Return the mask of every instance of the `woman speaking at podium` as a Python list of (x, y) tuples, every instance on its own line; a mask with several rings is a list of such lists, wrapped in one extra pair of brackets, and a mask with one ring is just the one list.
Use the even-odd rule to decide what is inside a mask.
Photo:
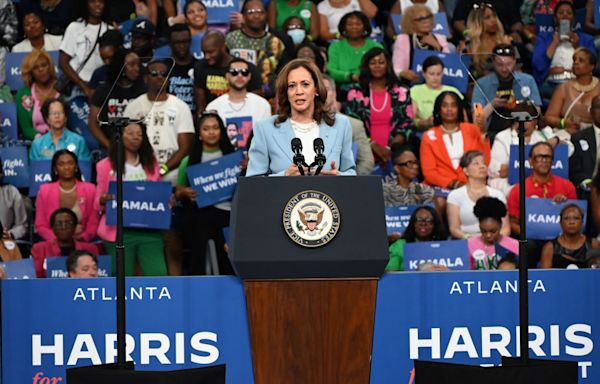
[(295, 154), (292, 148), (292, 141), (297, 138), (302, 143), (301, 148), (295, 145), (296, 152), (302, 152), (305, 164), (312, 165), (316, 155), (314, 143), (315, 138), (322, 138), (326, 160), (320, 175), (355, 175), (355, 164), (352, 149), (352, 130), (347, 118), (329, 111), (324, 108), (327, 97), (327, 92), (319, 70), (313, 63), (305, 59), (295, 59), (283, 67), (276, 81), (276, 93), (278, 101), (278, 114), (255, 124), (253, 129), (254, 135), (249, 151), (249, 161), (246, 176), (262, 175), (293, 176), (308, 174), (315, 170), (304, 166), (300, 169), (294, 162)]

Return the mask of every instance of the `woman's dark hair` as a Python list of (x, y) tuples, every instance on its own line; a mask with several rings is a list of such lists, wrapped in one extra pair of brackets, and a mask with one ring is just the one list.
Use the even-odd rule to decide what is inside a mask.
[(72, 152), (67, 149), (58, 149), (54, 154), (51, 161), (51, 179), (53, 182), (58, 181), (58, 175), (56, 171), (55, 172), (56, 165), (60, 156), (65, 155), (70, 155), (74, 160), (76, 165), (75, 178), (80, 181), (82, 180), (82, 174), (78, 162), (78, 158), (76, 154)]
[(392, 164), (396, 164), (396, 160), (403, 154), (406, 152), (410, 152), (416, 155), (412, 147), (402, 144), (404, 145), (399, 145), (395, 143), (391, 145), (391, 152), (392, 150), (391, 156)]
[(470, 150), (466, 152), (465, 152), (461, 158), (459, 164), (460, 168), (467, 168), (475, 158), (480, 156), (484, 156), (483, 152), (482, 152), (478, 150)]
[(418, 241), (415, 229), (416, 221), (416, 216), (419, 211), (424, 210), (430, 212), (434, 220), (433, 227), (431, 235), (431, 241), (442, 241), (447, 240), (448, 236), (444, 225), (440, 217), (435, 209), (429, 206), (422, 206), (414, 210), (410, 218), (409, 223), (402, 237), (407, 242), (414, 242)]
[(75, 250), (68, 255), (66, 261), (66, 267), (68, 272), (75, 272), (75, 270), (79, 258), (84, 256), (88, 256), (92, 258), (96, 265), (98, 265), (98, 261), (97, 256), (88, 251), (84, 250)]
[[(106, 78), (108, 83), (112, 83), (117, 80), (120, 72), (122, 77), (125, 71), (121, 72), (125, 64), (126, 58), (130, 53), (135, 53), (131, 50), (126, 48), (121, 47), (116, 51), (107, 67)], [(140, 70), (141, 73), (141, 67)]]
[(478, 199), (473, 209), (473, 214), (477, 217), (479, 221), (490, 218), (502, 224), (502, 218), (506, 217), (507, 209), (504, 203), (500, 200), (494, 197), (485, 196)]
[(291, 16), (287, 18), (282, 25), (282, 30), (286, 32), (287, 28), (291, 22), (295, 20), (300, 21), (304, 28), (305, 30), (306, 28), (306, 24), (304, 20), (300, 17), (296, 16)]
[(360, 68), (359, 83), (363, 91), (368, 93), (370, 89), (371, 75), (369, 68), (369, 62), (374, 58), (382, 54), (384, 55), (387, 64), (386, 77), (386, 85), (388, 90), (394, 86), (400, 84), (398, 77), (394, 73), (391, 58), (388, 52), (382, 48), (378, 47), (374, 47), (365, 53), (362, 58)]
[(443, 101), (446, 96), (450, 96), (454, 98), (454, 99), (457, 104), (457, 121), (459, 124), (463, 122), (464, 118), (463, 114), (464, 106), (463, 101), (458, 94), (453, 91), (444, 91), (439, 94), (435, 100), (433, 109), (434, 127), (442, 124), (440, 112)]
[(562, 0), (557, 3), (554, 7), (554, 14), (555, 24), (556, 22), (556, 16), (558, 9), (564, 5), (570, 6), (569, 7), (571, 8), (573, 16), (573, 20), (572, 24), (575, 23), (576, 19), (575, 13), (576, 11), (574, 3), (570, 0)]
[(580, 52), (581, 52), (585, 53), (587, 57), (590, 64), (595, 68), (597, 64), (598, 59), (596, 53), (589, 49), (590, 48), (582, 47), (578, 47), (574, 52), (574, 54)]
[(314, 44), (310, 42), (304, 42), (297, 46), (296, 51), (297, 53), (300, 49), (304, 48), (308, 48), (313, 51), (313, 53), (315, 56), (315, 63), (317, 66), (321, 71), (323, 74), (325, 71), (325, 61), (323, 57), (323, 55), (320, 49)]
[[(153, 149), (149, 141), (147, 134), (147, 129), (145, 123), (141, 122), (131, 122), (128, 124), (134, 124), (140, 126), (142, 133), (142, 142), (138, 152), (140, 164), (146, 171), (151, 172), (154, 168), (156, 164), (156, 160)], [(110, 160), (112, 169), (117, 170), (117, 146), (115, 141), (111, 139), (108, 156)], [(124, 157), (120, 166), (123, 173), (125, 172), (125, 161)]]
[(517, 270), (518, 266), (518, 257), (515, 253), (509, 252), (498, 262), (497, 269), (500, 269), (501, 264), (503, 264), (507, 263), (512, 264)]
[(572, 203), (566, 205), (561, 209), (560, 214), (561, 221), (564, 214), (564, 212), (568, 210), (569, 209), (575, 208), (580, 214), (583, 221), (584, 216), (584, 212), (581, 207), (576, 204)]
[(24, 25), (25, 18), (30, 15), (33, 15), (37, 17), (41, 22), (44, 27), (46, 26), (45, 15), (42, 13), (41, 13), (34, 9), (30, 10), (28, 10), (22, 17), (20, 21), (21, 21), (21, 25)]
[(76, 224), (78, 223), (78, 219), (77, 216), (71, 209), (62, 207), (64, 208), (59, 208), (52, 213), (50, 217), (50, 226), (53, 227), (57, 216), (62, 213), (65, 213), (71, 216), (72, 221)]
[(210, 111), (204, 111), (199, 117), (196, 131), (189, 157), (188, 164), (190, 165), (200, 163), (202, 162), (203, 146), (200, 137), (200, 131), (203, 124), (206, 120), (212, 118), (216, 120), (219, 127), (220, 134), (219, 147), (223, 155), (231, 153), (235, 151), (235, 149), (229, 140), (226, 130), (226, 126), (220, 116), (216, 112)]
[(346, 29), (346, 25), (348, 18), (355, 17), (361, 20), (364, 28), (363, 37), (367, 37), (371, 35), (372, 29), (371, 23), (369, 19), (363, 12), (359, 11), (353, 11), (344, 15), (340, 20), (338, 26), (338, 30), (341, 36), (347, 36)]
[(187, 10), (190, 5), (194, 3), (197, 3), (201, 5), (205, 10), (206, 12), (206, 6), (202, 1), (198, 0), (189, 0), (185, 3), (184, 10), (184, 16), (187, 12)]
[(122, 47), (124, 42), (124, 38), (122, 34), (118, 30), (114, 29), (110, 29), (102, 34), (99, 39), (98, 43), (100, 47), (111, 46), (117, 48)]
[(429, 67), (439, 65), (443, 68), (445, 67), (443, 62), (438, 56), (432, 55), (433, 56), (429, 56), (423, 61), (422, 66), (422, 71), (424, 74)]
[(45, 101), (41, 107), (41, 112), (43, 119), (46, 124), (48, 124), (48, 120), (49, 112), (50, 105), (56, 102), (60, 103), (62, 105), (65, 117), (65, 127), (67, 126), (68, 120), (69, 111), (69, 107), (65, 100), (59, 97), (60, 98), (50, 98)]

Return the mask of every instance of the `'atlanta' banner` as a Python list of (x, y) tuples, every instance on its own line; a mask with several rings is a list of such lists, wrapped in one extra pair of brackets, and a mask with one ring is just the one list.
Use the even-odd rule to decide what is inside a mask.
[(463, 93), (466, 93), (468, 80), (469, 79), (467, 69), (470, 65), (471, 59), (467, 56), (461, 56), (455, 53), (443, 53), (435, 51), (415, 49), (413, 51), (413, 59), (412, 70), (422, 75), (422, 63), (428, 56), (436, 56), (440, 58), (444, 65), (442, 83), (446, 85), (453, 86)]
[[(236, 277), (159, 278), (127, 278), (126, 285), (127, 313), (127, 360), (135, 361), (137, 370), (173, 370), (227, 364), (227, 384), (253, 384), (253, 378), (243, 285)], [(107, 278), (86, 279), (47, 279), (2, 281), (2, 384), (24, 384), (65, 383), (65, 372), (68, 368), (116, 362), (116, 309), (114, 280)]]
[(421, 205), (405, 205), (407, 206), (402, 206), (386, 207), (385, 210), (386, 224), (388, 236), (393, 233), (398, 233), (403, 234), (409, 224), (410, 218), (413, 212), (417, 208)]
[[(31, 160), (30, 164), (29, 197), (36, 197), (40, 187), (43, 184), (52, 182), (51, 173), (51, 160)], [(88, 160), (78, 160), (78, 165), (81, 171), (83, 181), (91, 181), (91, 162)]]
[(526, 233), (528, 239), (543, 240), (550, 240), (555, 238), (561, 233), (560, 220), (560, 212), (566, 204), (577, 204), (582, 210), (584, 214), (582, 232), (585, 232), (585, 228), (587, 208), (587, 201), (583, 200), (570, 200), (560, 203), (554, 203), (551, 199), (535, 198), (526, 198)]
[[(68, 273), (66, 264), (67, 256), (57, 256), (55, 257), (48, 257), (45, 259), (46, 267), (46, 276), (49, 278), (68, 278)], [(98, 265), (98, 277), (110, 277), (112, 272), (111, 255), (97, 255)]]
[(445, 266), (452, 270), (466, 270), (470, 269), (468, 257), (468, 248), (466, 240), (447, 240), (449, 241), (429, 242), (424, 242), (406, 243), (404, 246), (404, 271), (414, 271), (418, 270), (419, 265), (428, 262)]
[[(471, 272), (395, 273), (385, 275), (378, 284), (370, 383), (375, 384), (407, 384), (413, 382), (413, 360), (417, 359), (475, 365), (500, 365), (502, 356), (519, 356), (518, 271), (483, 271)], [(584, 293), (600, 291), (600, 273), (596, 270), (529, 270), (529, 356), (535, 358), (568, 360), (579, 362), (579, 384), (595, 384), (600, 382), (600, 371), (597, 365), (600, 360), (597, 332), (600, 326), (600, 303), (595, 296)], [(575, 298), (574, 292), (582, 293)]]
[[(169, 229), (171, 221), (171, 208), (169, 204), (172, 192), (172, 186), (170, 182), (163, 182), (127, 181), (123, 183), (123, 226), (129, 228), (152, 229)], [(113, 199), (106, 206), (106, 221), (108, 225), (116, 225), (116, 210), (117, 202)], [(109, 193), (116, 197), (116, 182), (112, 181), (109, 185)]]
[(236, 188), (241, 169), (239, 165), (243, 158), (243, 154), (240, 150), (212, 161), (195, 164), (187, 168), (187, 174), (190, 186), (197, 192), (196, 203), (199, 208), (213, 205), (217, 203), (231, 200)]
[[(554, 159), (551, 168), (553, 174), (567, 179), (569, 178), (568, 171), (569, 171), (568, 148), (567, 144), (559, 144), (554, 149)], [(518, 145), (510, 145), (509, 164), (509, 169), (508, 180), (511, 185), (515, 184), (519, 182), (519, 166)], [(531, 145), (525, 145), (525, 177), (531, 176), (532, 170), (529, 160), (529, 154)]]
[(16, 146), (14, 147), (10, 147), (0, 148), (0, 157), (2, 160), (2, 167), (4, 174), (4, 179), (6, 183), (13, 185), (18, 188), (24, 188), (29, 186), (30, 177), (29, 176), (29, 164), (27, 152), (27, 148), (24, 146)]

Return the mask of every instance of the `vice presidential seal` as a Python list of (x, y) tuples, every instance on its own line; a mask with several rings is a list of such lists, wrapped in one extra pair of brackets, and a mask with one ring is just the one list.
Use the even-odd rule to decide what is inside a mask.
[(318, 247), (328, 243), (335, 237), (339, 229), (340, 223), (340, 213), (334, 200), (329, 196), (319, 191), (311, 190), (307, 190), (299, 193), (290, 199), (286, 205), (283, 212), (283, 225), (285, 231), (292, 241), (304, 247)]

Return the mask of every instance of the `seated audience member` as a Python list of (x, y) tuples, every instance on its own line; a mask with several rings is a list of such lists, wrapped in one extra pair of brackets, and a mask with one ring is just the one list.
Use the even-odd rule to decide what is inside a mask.
[(340, 85), (358, 82), (361, 71), (361, 63), (364, 55), (375, 47), (382, 48), (381, 44), (369, 38), (372, 28), (369, 19), (361, 11), (354, 11), (343, 16), (339, 25), (339, 32), (342, 37), (341, 39), (332, 43), (328, 49), (328, 57), (327, 70), (331, 77)]
[(0, 220), (0, 233), (2, 233), (2, 237), (0, 239), (0, 262), (10, 261), (23, 259), (19, 248), (14, 240), (10, 236), (10, 235), (4, 228)]
[(94, 184), (83, 181), (76, 154), (66, 150), (58, 150), (52, 158), (51, 167), (51, 183), (41, 185), (36, 201), (36, 207), (35, 228), (38, 234), (45, 240), (51, 240), (55, 239), (55, 233), (49, 225), (52, 213), (59, 208), (67, 208), (73, 211), (75, 215), (73, 236), (78, 240), (85, 241), (90, 241), (95, 238), (98, 225), (98, 214), (93, 205), (96, 188)]
[(415, 154), (409, 147), (404, 146), (399, 148), (394, 149), (392, 153), (392, 161), (394, 168), (394, 175), (386, 177), (383, 183), (383, 190), (384, 202), (386, 206), (419, 205), (429, 204), (433, 202), (434, 192), (430, 186), (415, 181), (419, 172), (419, 162)]
[[(494, 8), (500, 21), (501, 21), (505, 32), (510, 35), (515, 42), (519, 43), (524, 42), (525, 35), (518, 8), (518, 3), (514, 1), (498, 0), (491, 0), (486, 2), (486, 6), (488, 5)], [(466, 29), (468, 16), (472, 9), (481, 4), (478, 0), (458, 0), (453, 13), (452, 25), (455, 33), (460, 39)]]
[(54, 6), (48, 6), (43, 2), (35, 0), (20, 0), (19, 3), (20, 12), (22, 15), (26, 15), (30, 13), (35, 13), (39, 15), (42, 20), (44, 20), (46, 28), (50, 34), (62, 36), (64, 34), (65, 30), (69, 23), (81, 16), (80, 13), (81, 8), (79, 5), (83, 2), (80, 0), (63, 0), (51, 4)]
[(312, 43), (301, 43), (297, 48), (297, 58), (305, 58), (315, 63), (322, 73), (326, 73), (326, 68), (327, 54), (325, 50), (318, 47)]
[(98, 45), (99, 45), (99, 52), (103, 65), (95, 69), (88, 83), (89, 86), (95, 90), (100, 85), (106, 82), (108, 78), (106, 78), (108, 67), (117, 51), (123, 47), (124, 39), (123, 35), (117, 30), (108, 30), (100, 37)]
[(497, 268), (497, 270), (514, 270), (519, 268), (518, 261), (516, 254), (510, 252), (503, 257), (502, 257), (498, 263)]
[(441, 12), (446, 12), (446, 8), (443, 0), (398, 0), (393, 3), (392, 7), (389, 12), (390, 15), (388, 19), (388, 23), (386, 29), (386, 35), (390, 38), (394, 38), (396, 34), (394, 33), (395, 31), (393, 24), (394, 20), (394, 16), (398, 16), (402, 19), (404, 10), (405, 10), (414, 5), (425, 5), (434, 15)]
[(29, 140), (33, 140), (41, 135), (46, 133), (49, 129), (48, 125), (42, 114), (41, 109), (46, 100), (59, 97), (61, 95), (53, 88), (57, 78), (53, 61), (49, 54), (42, 50), (35, 50), (23, 58), (21, 69), (24, 86), (17, 91), (16, 96), (17, 118), (19, 128), (24, 139)]
[[(23, 238), (27, 235), (28, 229), (28, 221), (27, 214), (23, 198), (18, 190), (15, 186), (8, 184), (4, 181), (4, 171), (0, 165), (0, 224), (3, 229), (0, 236), (4, 239), (18, 240)], [(0, 164), (3, 164), (2, 159), (0, 159)]]
[(401, 237), (395, 236), (391, 236), (390, 240), (394, 241), (389, 247), (389, 251), (390, 259), (386, 267), (386, 271), (403, 271), (403, 251), (405, 243), (435, 241), (445, 241), (448, 237), (445, 227), (442, 220), (434, 208), (427, 206), (423, 206), (413, 211), (407, 227), (404, 233)]
[(76, 250), (84, 250), (97, 255), (97, 247), (90, 243), (79, 241), (76, 237), (76, 227), (78, 220), (76, 215), (71, 209), (65, 208), (59, 208), (51, 213), (47, 226), (52, 229), (52, 239), (35, 243), (32, 247), (31, 252), (34, 262), (37, 277), (46, 277), (46, 272), (45, 261), (47, 257), (62, 256), (67, 256), (72, 252)]
[(519, 254), (519, 245), (517, 240), (511, 238), (507, 235), (502, 234), (502, 230), (506, 225), (507, 221), (507, 210), (504, 202), (494, 197), (485, 196), (480, 198), (475, 204), (473, 208), (473, 212), (479, 223), (479, 229), (480, 235), (470, 237), (468, 240), (468, 245), (471, 269), (484, 270), (498, 269), (498, 265), (501, 259), (510, 252), (514, 254)]
[[(447, 214), (449, 229), (451, 236), (458, 239), (469, 238), (480, 234), (480, 228), (479, 221), (474, 212), (474, 208), (479, 199), (483, 197), (490, 197), (497, 198), (504, 204), (506, 200), (503, 193), (486, 185), (487, 173), (487, 167), (485, 162), (484, 155), (481, 151), (473, 150), (465, 152), (460, 161), (460, 166), (468, 180), (465, 185), (451, 191), (447, 198)], [(510, 235), (510, 223), (505, 213), (502, 217), (501, 235)]]
[(539, 108), (542, 104), (538, 89), (534, 79), (531, 75), (521, 72), (515, 72), (516, 58), (516, 52), (513, 46), (505, 44), (498, 44), (493, 51), (494, 56), (492, 60), (494, 72), (478, 79), (473, 93), (472, 102), (474, 106), (478, 104), (483, 107), (483, 115), (484, 121), (476, 124), (487, 124), (489, 137), (492, 141), (495, 135), (509, 126), (511, 121), (496, 115), (495, 111), (504, 116), (510, 116), (510, 111), (515, 105), (517, 100), (529, 99)]
[(81, 160), (90, 160), (90, 153), (83, 137), (67, 129), (67, 116), (69, 109), (65, 101), (59, 98), (48, 98), (41, 107), (41, 113), (50, 130), (41, 136), (36, 138), (32, 143), (29, 155), (30, 160), (46, 160), (51, 159), (56, 152), (63, 149), (71, 151)]
[[(529, 161), (532, 168), (532, 174), (525, 181), (525, 193), (526, 197), (532, 197), (552, 199), (557, 203), (562, 202), (568, 199), (576, 199), (577, 197), (575, 188), (571, 182), (558, 176), (552, 174), (551, 170), (551, 166), (553, 159), (553, 147), (546, 142), (539, 142), (532, 146), (529, 153)], [(519, 184), (515, 184), (508, 196), (508, 209), (512, 233), (515, 234), (520, 234), (520, 213)], [(544, 244), (539, 241), (528, 241), (528, 256), (529, 268), (535, 268), (539, 260), (541, 248)]]
[(592, 125), (592, 117), (590, 111), (590, 107), (594, 98), (600, 94), (600, 80), (592, 74), (597, 64), (597, 57), (593, 52), (585, 48), (578, 48), (573, 55), (572, 72), (575, 78), (564, 82), (553, 92), (551, 100), (545, 115), (545, 121), (553, 127), (563, 129), (569, 134), (573, 134), (582, 129)]
[(150, 61), (154, 56), (155, 32), (156, 34), (155, 25), (144, 18), (138, 18), (133, 22), (133, 26), (131, 30), (131, 50), (135, 52), (140, 58), (144, 64)]
[(34, 50), (58, 51), (60, 47), (62, 36), (52, 35), (46, 32), (46, 28), (42, 16), (35, 12), (27, 12), (22, 19), (22, 25), (25, 36), (25, 39), (13, 46), (12, 52), (31, 52)]
[(580, 197), (587, 197), (593, 177), (596, 173), (598, 161), (598, 149), (600, 145), (600, 95), (594, 97), (591, 103), (590, 112), (594, 126), (583, 129), (575, 133), (571, 137), (571, 142), (574, 148), (574, 152), (569, 159), (569, 178), (578, 189)]
[[(305, 43), (309, 43), (316, 40), (311, 38), (310, 36), (307, 37), (306, 25), (303, 18), (298, 16), (289, 16), (283, 24), (282, 29), (292, 40), (297, 51), (299, 45)], [(318, 35), (318, 28), (317, 33)]]
[(66, 262), (66, 266), (69, 278), (87, 278), (98, 277), (98, 263), (97, 256), (94, 254), (85, 250), (77, 250), (70, 253), (67, 257)]
[(600, 241), (587, 238), (582, 232), (584, 216), (583, 210), (578, 206), (574, 204), (569, 204), (561, 209), (560, 218), (561, 234), (556, 238), (546, 243), (542, 250), (540, 268), (569, 268), (570, 265), (574, 265), (580, 268), (587, 268), (587, 254), (589, 249), (594, 248), (600, 248)]
[[(289, 29), (285, 28), (288, 20), (292, 17), (298, 18), (302, 23), (302, 30), (305, 36), (309, 34), (311, 41), (316, 41), (319, 37), (319, 21), (320, 17), (315, 3), (311, 1), (291, 0), (274, 0), (269, 3), (268, 10), (268, 24), (270, 29), (275, 29), (282, 30), (289, 34)], [(296, 46), (299, 42), (294, 41)]]
[(471, 150), (478, 150), (483, 153), (486, 165), (489, 163), (490, 151), (490, 145), (484, 129), (464, 121), (462, 98), (452, 91), (444, 91), (436, 98), (433, 109), (434, 127), (425, 132), (421, 142), (420, 153), (421, 165), (425, 183), (430, 185), (453, 190), (466, 184), (467, 180), (459, 161), (465, 153)]
[(433, 107), (435, 100), (439, 94), (445, 91), (453, 91), (462, 98), (462, 94), (455, 87), (442, 84), (443, 73), (444, 65), (440, 58), (436, 56), (430, 56), (423, 61), (422, 67), (423, 75), (425, 80), (424, 84), (415, 85), (410, 88), (410, 94), (412, 102), (414, 120), (416, 128), (420, 131), (425, 131), (433, 126)]
[(394, 143), (411, 145), (415, 146), (412, 123), (412, 108), (409, 90), (401, 84), (393, 73), (389, 55), (383, 48), (375, 47), (370, 50), (364, 55), (360, 68), (359, 83), (351, 86), (348, 91), (346, 109), (347, 114), (364, 122), (366, 131), (370, 139), (372, 151), (376, 162), (382, 167), (386, 167), (391, 155), (389, 147)]
[[(109, 156), (99, 161), (96, 166), (97, 174), (97, 187), (94, 200), (94, 207), (97, 212), (101, 212), (101, 216), (97, 234), (103, 241), (105, 248), (112, 258), (113, 274), (116, 273), (116, 226), (106, 224), (106, 205), (111, 204), (115, 197), (108, 192), (110, 181), (115, 181), (117, 166), (122, 168), (124, 181), (160, 181), (159, 166), (148, 138), (144, 123), (131, 123), (125, 127), (123, 134), (124, 160), (123, 164), (117, 165), (117, 144), (112, 140), (109, 149)], [(167, 267), (165, 262), (163, 236), (161, 231), (155, 230), (133, 229), (125, 228), (123, 234), (124, 242), (128, 245), (125, 249), (125, 275), (130, 276), (134, 275), (134, 263), (139, 262), (144, 276), (167, 276)]]
[[(510, 150), (512, 145), (518, 145), (519, 141), (518, 132), (518, 122), (513, 122), (511, 127), (507, 128), (496, 135), (491, 151), (491, 159), (488, 174), (488, 185), (502, 192), (507, 196), (512, 186), (508, 182)], [(532, 120), (524, 122), (525, 130), (524, 136), (526, 144), (532, 145), (544, 141), (550, 143), (554, 148), (559, 142), (559, 138), (553, 133), (552, 129), (548, 127), (541, 129), (537, 124), (543, 120), (537, 117)], [(531, 103), (523, 102), (517, 104), (513, 111), (516, 112), (528, 112), (531, 116), (539, 116), (538, 109)]]
[[(555, 88), (559, 85), (575, 77), (575, 75), (572, 70), (573, 60), (573, 54), (578, 47), (585, 47), (596, 53), (592, 37), (582, 31), (572, 31), (575, 24), (575, 9), (574, 4), (570, 1), (560, 1), (556, 6), (554, 10), (554, 31), (550, 32), (545, 31), (537, 34), (535, 47), (532, 60), (533, 74), (536, 80), (540, 85), (540, 90), (543, 97), (547, 98), (551, 97)], [(564, 21), (568, 22), (569, 26), (569, 31), (565, 34), (561, 36), (560, 29), (560, 24)]]
[(340, 1), (332, 0), (323, 0), (317, 4), (317, 10), (320, 18), (319, 23), (319, 37), (323, 40), (331, 40), (339, 38), (339, 32), (338, 28), (340, 21), (346, 14), (357, 11), (361, 11), (369, 18), (373, 18), (377, 14), (378, 8), (371, 0), (344, 0)]
[(394, 73), (410, 82), (414, 82), (419, 79), (419, 75), (412, 70), (413, 66), (413, 54), (416, 49), (437, 51), (440, 52), (449, 52), (448, 43), (444, 35), (433, 33), (434, 24), (434, 16), (431, 10), (427, 6), (420, 4), (416, 4), (406, 9), (401, 21), (402, 33), (396, 37), (393, 49), (393, 65)]

